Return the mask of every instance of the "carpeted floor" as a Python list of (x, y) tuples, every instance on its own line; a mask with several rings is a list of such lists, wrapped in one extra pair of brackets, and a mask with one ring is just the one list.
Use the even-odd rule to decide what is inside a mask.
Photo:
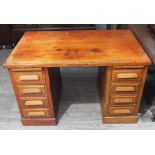
[(33, 130), (44, 129), (48, 130), (57, 129), (93, 129), (100, 130), (129, 129), (155, 129), (155, 123), (151, 121), (151, 117), (150, 106), (148, 106), (143, 99), (141, 106), (141, 114), (139, 114), (139, 120), (137, 124), (114, 124), (108, 125), (102, 124), (99, 100), (97, 90), (96, 78), (97, 74), (97, 68), (86, 67), (82, 68), (69, 68), (61, 69), (61, 73), (63, 81), (63, 86), (61, 99), (58, 117), (59, 121), (57, 126), (22, 126), (20, 120), (20, 116), (16, 102), (16, 101), (10, 80), (8, 73), (6, 69), (1, 66), (11, 51), (12, 50), (0, 50), (0, 129), (7, 130), (12, 129), (10, 130), (17, 129), (29, 129)]

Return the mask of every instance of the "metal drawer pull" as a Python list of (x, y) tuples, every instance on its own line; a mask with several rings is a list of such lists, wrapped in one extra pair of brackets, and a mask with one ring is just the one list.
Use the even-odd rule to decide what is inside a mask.
[(126, 78), (137, 78), (139, 76), (135, 73), (119, 73), (117, 76), (117, 78), (121, 79)]
[(113, 110), (113, 113), (118, 114), (130, 114), (130, 110), (126, 109), (122, 110), (117, 109), (119, 110)]
[(44, 104), (43, 101), (39, 100), (37, 101), (26, 101), (25, 104), (26, 106), (33, 105), (43, 105)]
[(31, 116), (45, 116), (47, 114), (45, 112), (41, 111), (39, 112), (28, 112), (28, 114), (26, 115)]
[(135, 91), (135, 87), (117, 87), (116, 86), (115, 91)]
[(22, 90), (23, 94), (34, 93), (41, 93), (41, 89), (37, 88), (31, 88), (27, 89), (24, 89)]
[(114, 102), (117, 103), (132, 103), (133, 102), (132, 98), (125, 98), (123, 99), (115, 99)]
[(35, 80), (39, 80), (39, 77), (36, 75), (21, 75), (23, 76), (19, 76), (19, 80), (24, 81)]

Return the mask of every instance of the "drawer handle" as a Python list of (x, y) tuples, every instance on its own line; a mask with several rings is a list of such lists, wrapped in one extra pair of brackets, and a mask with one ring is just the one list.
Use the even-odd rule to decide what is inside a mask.
[(45, 112), (41, 111), (39, 112), (28, 112), (28, 114), (26, 115), (31, 116), (45, 116), (47, 114)]
[(117, 87), (116, 86), (115, 91), (135, 91), (135, 87)]
[(118, 79), (123, 79), (126, 78), (124, 79), (131, 78), (137, 78), (139, 76), (135, 73), (119, 73), (117, 76)]
[(36, 105), (43, 105), (44, 104), (43, 101), (39, 100), (37, 101), (26, 101), (25, 104), (26, 106), (33, 105), (31, 106)]
[(39, 80), (39, 77), (36, 75), (21, 75), (23, 76), (19, 76), (19, 80), (24, 81), (35, 80)]
[(114, 102), (117, 103), (132, 103), (133, 101), (133, 99), (131, 98), (126, 98), (122, 99), (114, 99)]
[(22, 92), (23, 94), (34, 93), (41, 93), (41, 89), (37, 88), (32, 88), (28, 89), (23, 89)]
[(131, 113), (130, 110), (126, 109), (123, 110), (121, 109), (122, 110), (118, 109), (117, 110), (113, 110), (113, 113), (116, 114), (130, 114)]

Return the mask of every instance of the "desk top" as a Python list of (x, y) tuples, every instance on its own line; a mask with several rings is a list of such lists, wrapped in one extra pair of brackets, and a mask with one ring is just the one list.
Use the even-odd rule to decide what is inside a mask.
[(151, 63), (150, 60), (131, 32), (128, 30), (78, 30), (74, 31), (44, 31), (26, 32), (21, 39), (8, 58), (4, 64), (4, 66), (10, 68), (33, 67), (63, 67), (86, 66), (106, 66), (129, 65), (147, 65)]
[(133, 32), (140, 43), (142, 47), (143, 47), (146, 52), (150, 57), (154, 65), (155, 63), (155, 35), (151, 32), (147, 26), (148, 25), (140, 24), (132, 24), (134, 25), (129, 25), (129, 27), (131, 30)]

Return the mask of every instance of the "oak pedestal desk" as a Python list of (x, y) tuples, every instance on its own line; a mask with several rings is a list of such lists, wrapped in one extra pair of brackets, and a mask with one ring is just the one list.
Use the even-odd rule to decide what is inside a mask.
[(4, 66), (8, 68), (17, 100), (22, 119), (21, 120), (23, 125), (56, 125), (57, 121), (56, 115), (58, 102), (59, 100), (61, 85), (60, 67), (73, 67), (96, 66), (99, 68), (98, 77), (99, 94), (101, 102), (101, 107), (103, 123), (136, 123), (138, 119), (137, 115), (139, 108), (142, 94), (148, 66), (151, 63), (150, 60), (131, 32), (127, 30), (79, 30), (75, 31), (52, 31), (26, 32), (12, 52), (4, 64)]

